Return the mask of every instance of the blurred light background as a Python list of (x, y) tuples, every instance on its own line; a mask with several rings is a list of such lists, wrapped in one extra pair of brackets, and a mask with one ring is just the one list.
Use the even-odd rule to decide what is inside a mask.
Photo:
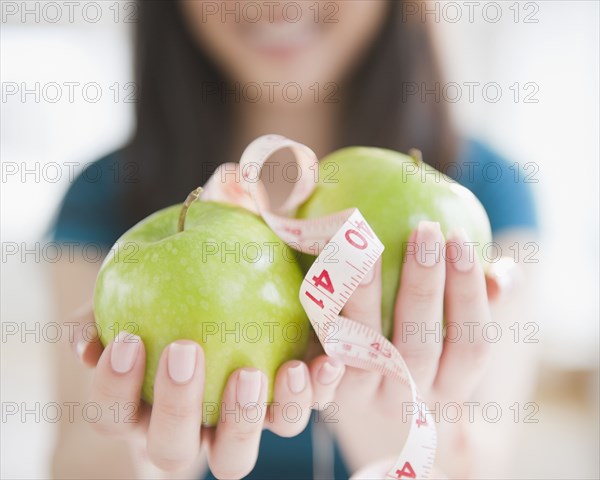
[[(520, 478), (599, 478), (598, 455), (598, 347), (599, 325), (598, 291), (599, 65), (599, 3), (595, 1), (540, 1), (519, 3), (521, 15), (535, 12), (536, 23), (515, 22), (506, 3), (503, 18), (494, 24), (477, 15), (471, 24), (466, 16), (455, 23), (443, 19), (436, 25), (448, 81), (463, 85), (467, 82), (496, 82), (502, 86), (502, 96), (497, 103), (486, 101), (478, 89), (473, 102), (468, 101), (464, 86), (462, 99), (454, 104), (454, 114), (463, 133), (483, 139), (516, 163), (533, 162), (539, 166), (534, 187), (541, 215), (542, 237), (539, 258), (541, 303), (539, 312), (543, 368), (536, 400), (540, 405), (540, 423), (526, 430), (514, 472)], [(8, 15), (7, 4), (30, 5), (38, 2), (3, 2), (0, 40), (2, 93), (0, 122), (2, 174), (1, 193), (1, 238), (3, 249), (1, 284), (1, 321), (30, 324), (50, 317), (53, 307), (44, 264), (5, 255), (5, 246), (13, 242), (31, 244), (44, 238), (69, 181), (66, 169), (58, 181), (49, 181), (39, 170), (54, 162), (64, 166), (72, 161), (75, 174), (87, 163), (124, 144), (132, 130), (132, 104), (126, 101), (132, 79), (130, 33), (131, 24), (124, 21), (127, 3), (102, 2), (102, 18), (95, 24), (76, 14), (74, 23), (65, 18), (55, 23), (32, 18), (23, 23), (18, 15)], [(45, 402), (54, 399), (52, 367), (45, 344), (5, 340), (3, 333), (1, 358), (2, 402)], [(29, 422), (21, 425), (2, 421), (1, 478), (47, 478), (54, 431), (52, 424)], [(62, 98), (54, 103), (55, 90), (48, 89), (38, 100), (33, 93), (21, 98), (23, 83), (30, 89), (37, 81), (42, 86), (54, 82), (61, 86)], [(20, 175), (8, 175), (13, 165), (34, 169), (24, 180)], [(515, 103), (514, 91), (508, 88), (519, 82), (520, 99)], [(68, 82), (74, 82), (74, 101), (68, 100)], [(538, 103), (525, 103), (525, 96), (533, 91)], [(115, 9), (120, 12), (119, 22), (114, 20)], [(92, 102), (99, 90), (102, 97)]]

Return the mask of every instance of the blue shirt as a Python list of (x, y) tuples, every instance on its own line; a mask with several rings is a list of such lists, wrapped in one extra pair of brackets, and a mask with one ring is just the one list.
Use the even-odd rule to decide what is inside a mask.
[[(489, 216), (493, 233), (497, 234), (507, 229), (520, 228), (536, 229), (537, 225), (534, 202), (527, 177), (518, 166), (509, 162), (479, 142), (470, 141), (465, 143), (457, 161), (444, 172), (472, 191), (482, 203)], [(94, 172), (83, 172), (70, 187), (64, 199), (57, 218), (54, 231), (54, 241), (63, 241), (100, 244), (107, 249), (131, 226), (125, 218), (121, 204), (121, 194), (128, 184), (114, 177), (117, 168), (118, 152), (98, 160), (92, 167)], [(313, 460), (312, 439), (314, 415), (313, 419), (303, 433), (293, 438), (281, 438), (268, 431), (263, 431), (257, 464), (252, 473), (246, 478), (265, 479), (290, 479), (313, 478)], [(338, 448), (334, 446), (334, 460), (335, 478), (348, 478), (349, 476)], [(209, 472), (205, 478), (215, 479)]]

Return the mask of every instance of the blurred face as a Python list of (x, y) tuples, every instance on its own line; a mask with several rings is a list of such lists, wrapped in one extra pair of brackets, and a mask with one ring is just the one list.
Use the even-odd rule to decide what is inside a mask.
[(182, 12), (193, 36), (201, 47), (210, 55), (230, 81), (245, 84), (257, 83), (265, 96), (270, 88), (276, 99), (282, 94), (281, 89), (288, 88), (284, 95), (290, 97), (298, 94), (296, 85), (287, 85), (293, 82), (301, 88), (302, 100), (312, 100), (318, 92), (321, 96), (334, 95), (332, 84), (326, 89), (325, 84), (329, 82), (339, 83), (343, 82), (351, 68), (358, 62), (371, 44), (383, 23), (388, 6), (387, 1), (375, 0), (328, 1), (233, 1), (211, 1), (181, 0)]

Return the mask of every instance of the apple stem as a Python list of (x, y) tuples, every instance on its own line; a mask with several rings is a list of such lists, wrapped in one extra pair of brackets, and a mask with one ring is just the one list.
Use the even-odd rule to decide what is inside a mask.
[(411, 148), (408, 153), (409, 155), (414, 161), (417, 165), (419, 165), (423, 162), (423, 158), (422, 153), (419, 149), (413, 148)]
[(192, 203), (198, 199), (200, 195), (203, 190), (202, 187), (198, 187), (189, 193), (187, 197), (182, 206), (179, 217), (178, 226), (178, 233), (183, 231), (188, 210)]

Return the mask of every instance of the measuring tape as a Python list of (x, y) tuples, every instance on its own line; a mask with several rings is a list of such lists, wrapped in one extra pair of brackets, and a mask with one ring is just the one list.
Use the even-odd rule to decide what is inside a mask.
[[(215, 173), (206, 185), (202, 199), (237, 203), (258, 213), (276, 234), (291, 247), (304, 253), (319, 254), (304, 278), (299, 295), (301, 303), (326, 354), (342, 361), (345, 365), (379, 373), (400, 382), (410, 389), (413, 403), (420, 410), (425, 403), (418, 393), (413, 379), (401, 355), (391, 342), (370, 327), (340, 315), (345, 304), (383, 252), (384, 247), (358, 209), (350, 209), (318, 219), (306, 220), (293, 219), (287, 216), (308, 198), (316, 186), (315, 176), (306, 173), (318, 171), (318, 159), (310, 148), (279, 135), (266, 135), (254, 140), (243, 153), (239, 164), (223, 164)], [(385, 478), (429, 478), (432, 472), (436, 446), (435, 426), (420, 414), (411, 422), (408, 437), (397, 461), (377, 464), (352, 477)], [(261, 171), (272, 154), (283, 149), (291, 149), (299, 168), (299, 175), (284, 203), (273, 213), (270, 208), (260, 178)], [(333, 253), (327, 252), (327, 244), (334, 245)]]

